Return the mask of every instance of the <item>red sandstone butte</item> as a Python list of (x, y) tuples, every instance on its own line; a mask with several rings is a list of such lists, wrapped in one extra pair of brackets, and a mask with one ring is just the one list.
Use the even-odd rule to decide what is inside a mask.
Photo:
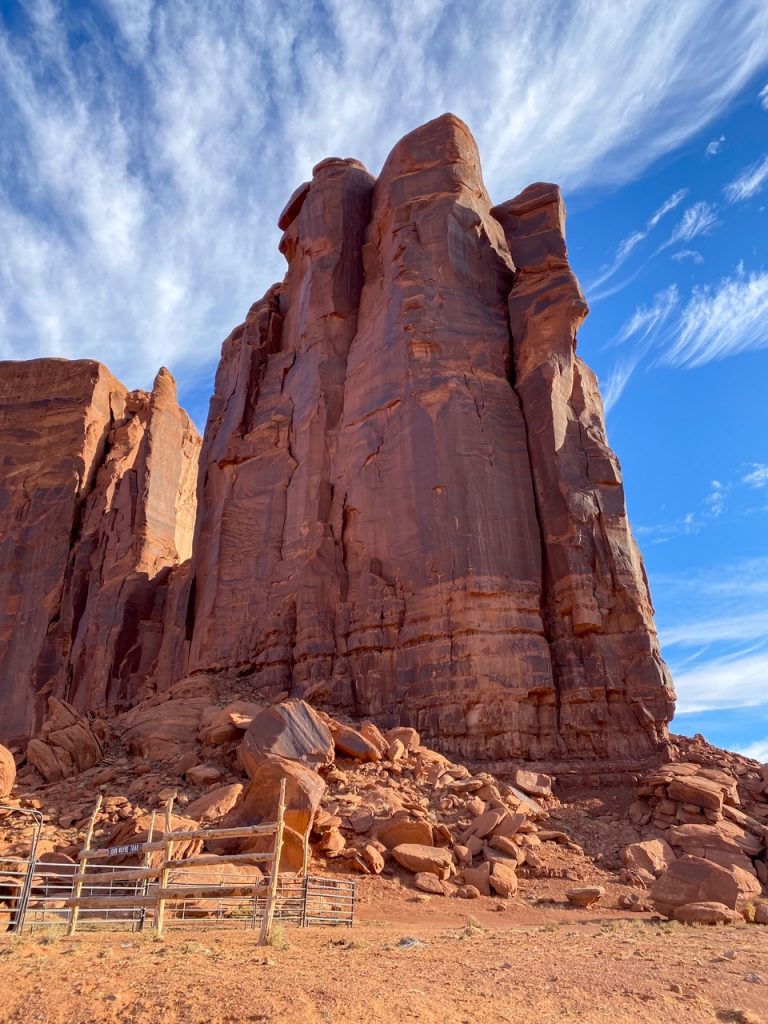
[(191, 567), (174, 577), (158, 677), (200, 672), (247, 681), (254, 691), (286, 692), (376, 718), (381, 725), (409, 724), (441, 749), (476, 758), (632, 757), (664, 746), (675, 693), (660, 654), (645, 571), (628, 523), (619, 463), (606, 441), (603, 410), (594, 375), (575, 355), (576, 333), (588, 310), (566, 256), (563, 200), (556, 185), (534, 184), (515, 199), (494, 208), (483, 183), (477, 147), (466, 125), (449, 113), (410, 133), (394, 147), (377, 181), (355, 160), (325, 159), (291, 198), (280, 218), (287, 276), (260, 300), (223, 346), (201, 457), (196, 534)]
[(196, 478), (200, 439), (185, 412), (178, 407), (175, 382), (166, 369), (159, 372), (152, 393), (129, 391), (97, 361), (36, 360), (0, 363), (0, 715), (0, 733), (4, 738), (28, 734), (40, 725), (48, 695), (58, 696), (82, 710), (97, 710), (135, 701), (151, 675), (163, 632), (165, 592), (171, 568), (190, 555), (196, 505)]

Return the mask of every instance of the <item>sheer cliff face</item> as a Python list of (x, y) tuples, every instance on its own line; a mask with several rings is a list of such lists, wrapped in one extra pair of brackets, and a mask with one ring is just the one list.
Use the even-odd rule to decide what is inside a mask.
[(164, 369), (159, 373), (152, 393), (127, 391), (99, 362), (44, 359), (0, 365), (0, 735), (6, 738), (31, 732), (39, 723), (47, 695), (53, 694), (92, 710), (134, 700), (152, 671), (162, 635), (165, 594), (170, 567), (189, 554), (196, 503), (196, 471), (200, 440), (185, 413), (178, 406), (174, 379)]
[(514, 201), (492, 208), (484, 186), (476, 146), (464, 123), (449, 114), (407, 135), (394, 149), (376, 182), (357, 161), (326, 160), (292, 197), (280, 220), (289, 273), (252, 310), (224, 346), (202, 452), (197, 531), (186, 603), (176, 595), (175, 622), (186, 604), (183, 650), (176, 667), (249, 679), (254, 689), (305, 694), (384, 720), (416, 725), (429, 741), (471, 757), (631, 756), (663, 743), (675, 696), (658, 649), (644, 569), (629, 529), (618, 462), (606, 443), (602, 407), (594, 376), (575, 355), (575, 333), (588, 310), (565, 256), (563, 201), (556, 186), (533, 185)]

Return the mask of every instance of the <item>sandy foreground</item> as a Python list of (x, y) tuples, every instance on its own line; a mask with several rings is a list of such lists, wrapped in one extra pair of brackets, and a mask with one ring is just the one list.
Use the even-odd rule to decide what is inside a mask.
[(768, 1024), (768, 928), (751, 925), (696, 929), (611, 911), (532, 907), (518, 901), (427, 899), (391, 885), (365, 901), (354, 929), (278, 927), (273, 947), (257, 948), (253, 932), (216, 930), (205, 926), (170, 932), (164, 938), (120, 932), (85, 933), (71, 938), (42, 934), (0, 940), (0, 1022), (163, 1024), (237, 1024), (241, 1022), (300, 1022), (330, 1024), (424, 1022), (428, 1024), (493, 1024), (574, 1020), (593, 1022), (735, 1022)]

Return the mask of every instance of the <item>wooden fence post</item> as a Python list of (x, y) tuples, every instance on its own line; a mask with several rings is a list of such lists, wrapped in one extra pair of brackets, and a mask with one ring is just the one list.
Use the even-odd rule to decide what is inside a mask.
[(265, 945), (268, 941), (271, 929), (277, 891), (279, 868), (282, 848), (286, 791), (285, 778), (281, 781), (278, 807), (274, 851), (271, 868), (269, 885), (266, 896), (265, 906), (258, 943), (258, 945)]
[[(67, 929), (67, 935), (73, 935), (76, 930), (79, 913), (79, 901), (81, 897), (83, 885), (83, 879), (78, 877), (72, 897), (72, 902), (69, 913)], [(87, 829), (84, 847), (84, 852), (89, 853), (98, 814), (102, 804), (102, 794), (99, 794)], [(78, 874), (83, 875), (86, 871), (87, 857), (79, 861)]]
[[(155, 924), (158, 936), (162, 935), (164, 926), (165, 908), (165, 899), (162, 894), (166, 888), (170, 871), (166, 863), (172, 859), (174, 840), (166, 840), (162, 853), (163, 861), (159, 877), (158, 897), (156, 907)], [(172, 796), (166, 805), (165, 824), (165, 834), (169, 834), (173, 832), (172, 813), (174, 800)]]
[[(154, 809), (151, 814), (151, 818), (147, 838), (149, 844), (153, 843), (156, 815)], [(146, 872), (151, 868), (152, 850), (146, 850), (143, 860), (143, 867)], [(140, 910), (139, 931), (143, 931), (145, 927), (147, 912), (145, 904)], [(149, 887), (149, 878), (144, 878), (141, 888), (141, 895), (146, 897)]]

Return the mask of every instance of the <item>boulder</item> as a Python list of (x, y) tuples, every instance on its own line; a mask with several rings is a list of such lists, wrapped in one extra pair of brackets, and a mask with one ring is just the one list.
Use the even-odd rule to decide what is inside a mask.
[(523, 769), (516, 769), (512, 774), (511, 778), (514, 785), (519, 789), (529, 795), (537, 797), (547, 798), (552, 795), (552, 776)]
[(48, 700), (48, 714), (38, 737), (31, 740), (27, 748), (27, 761), (49, 782), (54, 782), (80, 773), (98, 763), (102, 756), (102, 746), (85, 717), (69, 704), (51, 696)]
[(216, 896), (219, 889), (227, 897), (252, 897), (255, 891), (267, 889), (264, 877), (258, 865), (240, 861), (235, 865), (223, 858), (219, 863), (193, 866), (174, 869), (169, 872), (169, 887), (189, 886), (192, 891), (201, 891), (199, 896), (190, 896), (183, 899), (172, 899), (167, 902), (167, 911), (172, 916), (184, 917), (184, 919), (217, 916), (220, 912), (220, 898)]
[(196, 765), (186, 771), (186, 778), (189, 784), (196, 788), (203, 788), (219, 781), (222, 776), (222, 771), (219, 767), (208, 764)]
[(393, 739), (389, 745), (386, 757), (388, 760), (394, 763), (402, 759), (406, 753), (406, 748), (400, 739)]
[[(309, 855), (309, 838), (315, 814), (319, 808), (326, 786), (320, 775), (301, 763), (272, 755), (256, 768), (239, 804), (221, 820), (220, 827), (233, 827), (274, 821), (277, 813), (281, 781), (286, 781), (286, 801), (284, 842), (279, 871), (299, 871), (306, 865)], [(210, 842), (208, 846), (216, 852), (261, 852), (273, 848), (274, 837), (255, 836), (251, 838)]]
[(670, 845), (692, 855), (709, 858), (709, 851), (717, 851), (749, 857), (759, 856), (763, 848), (761, 839), (731, 821), (722, 820), (715, 824), (683, 824), (671, 827), (667, 835)]
[(332, 857), (339, 855), (346, 848), (346, 839), (337, 828), (330, 828), (323, 832), (319, 845), (320, 850), (327, 856)]
[(269, 758), (279, 758), (296, 762), (314, 771), (332, 763), (334, 754), (334, 743), (331, 731), (314, 709), (303, 700), (291, 700), (262, 710), (253, 719), (238, 749), (239, 758), (247, 773), (253, 778), (260, 767)]
[(378, 747), (361, 733), (350, 726), (331, 719), (330, 729), (336, 750), (344, 756), (361, 760), (365, 762), (375, 762), (382, 760), (382, 754)]
[(419, 733), (414, 728), (401, 726), (389, 730), (385, 733), (385, 737), (390, 745), (396, 740), (401, 742), (405, 750), (410, 752), (419, 747), (421, 742)]
[(723, 804), (723, 787), (715, 782), (699, 776), (684, 776), (674, 778), (669, 784), (667, 791), (669, 798), (678, 802), (691, 804), (704, 808), (722, 812)]
[(528, 820), (527, 815), (523, 813), (505, 814), (493, 829), (492, 834), (493, 837), (500, 837), (509, 838), (517, 835)]
[(490, 877), (490, 886), (499, 896), (507, 898), (515, 895), (518, 887), (518, 880), (515, 868), (508, 864), (497, 862), (493, 865)]
[(477, 816), (470, 825), (465, 834), (465, 838), (472, 836), (482, 839), (494, 832), (507, 815), (505, 810), (497, 808), (493, 808)]
[(255, 716), (263, 710), (263, 705), (241, 700), (232, 702), (223, 708), (214, 707), (206, 709), (201, 716), (198, 737), (199, 741), (208, 746), (214, 746), (239, 740), (243, 732), (247, 730)]
[(380, 851), (374, 844), (366, 844), (361, 851), (361, 855), (372, 874), (381, 874), (385, 865), (384, 857)]
[(510, 839), (502, 836), (492, 836), (484, 850), (484, 854), (488, 860), (492, 860), (491, 852), (496, 851), (504, 857), (514, 861), (519, 864), (525, 863), (526, 857), (526, 848), (517, 844)]
[(414, 876), (413, 880), (415, 887), (421, 891), (437, 895), (446, 895), (444, 884), (436, 875), (430, 872), (417, 872)]
[(413, 844), (431, 847), (434, 841), (433, 834), (433, 828), (429, 822), (420, 819), (416, 820), (402, 817), (394, 817), (377, 826), (375, 834), (378, 841), (391, 850), (398, 846), (405, 844), (409, 845)]
[(202, 823), (217, 821), (229, 813), (236, 805), (244, 789), (242, 784), (236, 783), (218, 787), (209, 791), (191, 803), (186, 808), (186, 816)]
[(5, 747), (0, 744), (0, 801), (10, 795), (16, 780), (16, 767), (14, 758), (10, 751)]
[(447, 879), (451, 873), (453, 862), (452, 854), (447, 849), (412, 843), (405, 843), (392, 848), (392, 855), (397, 862), (408, 870), (415, 873), (426, 872), (436, 875), (439, 879)]
[(755, 905), (754, 918), (754, 923), (762, 925), (768, 925), (768, 903), (762, 902)]
[(382, 758), (388, 753), (389, 743), (378, 727), (373, 722), (365, 722), (360, 730), (361, 735), (377, 750)]
[(456, 894), (459, 898), (466, 899), (478, 899), (481, 895), (480, 891), (473, 885), (462, 885), (456, 890)]
[(644, 873), (655, 878), (664, 872), (676, 859), (674, 851), (664, 839), (654, 839), (631, 844), (622, 851), (622, 862), (627, 870), (633, 872)]
[(484, 896), (491, 896), (491, 863), (485, 862), (477, 867), (468, 867), (463, 869), (463, 881), (465, 885), (473, 886)]
[(569, 903), (577, 907), (584, 908), (589, 908), (598, 902), (605, 894), (605, 889), (600, 886), (592, 886), (590, 887), (580, 887), (571, 889), (566, 892), (566, 897)]
[(676, 908), (673, 913), (673, 918), (678, 922), (691, 925), (695, 924), (712, 925), (732, 923), (740, 918), (739, 914), (722, 903), (707, 901), (688, 903)]
[(119, 721), (124, 730), (121, 739), (125, 748), (133, 754), (153, 763), (177, 758), (196, 748), (199, 724), (204, 711), (211, 701), (204, 696), (174, 698), (162, 701), (149, 700), (142, 703), (120, 717)]
[(655, 881), (649, 895), (658, 911), (668, 917), (672, 917), (677, 908), (689, 903), (710, 902), (722, 903), (730, 909), (735, 910), (743, 895), (740, 883), (733, 871), (705, 859), (683, 854)]

